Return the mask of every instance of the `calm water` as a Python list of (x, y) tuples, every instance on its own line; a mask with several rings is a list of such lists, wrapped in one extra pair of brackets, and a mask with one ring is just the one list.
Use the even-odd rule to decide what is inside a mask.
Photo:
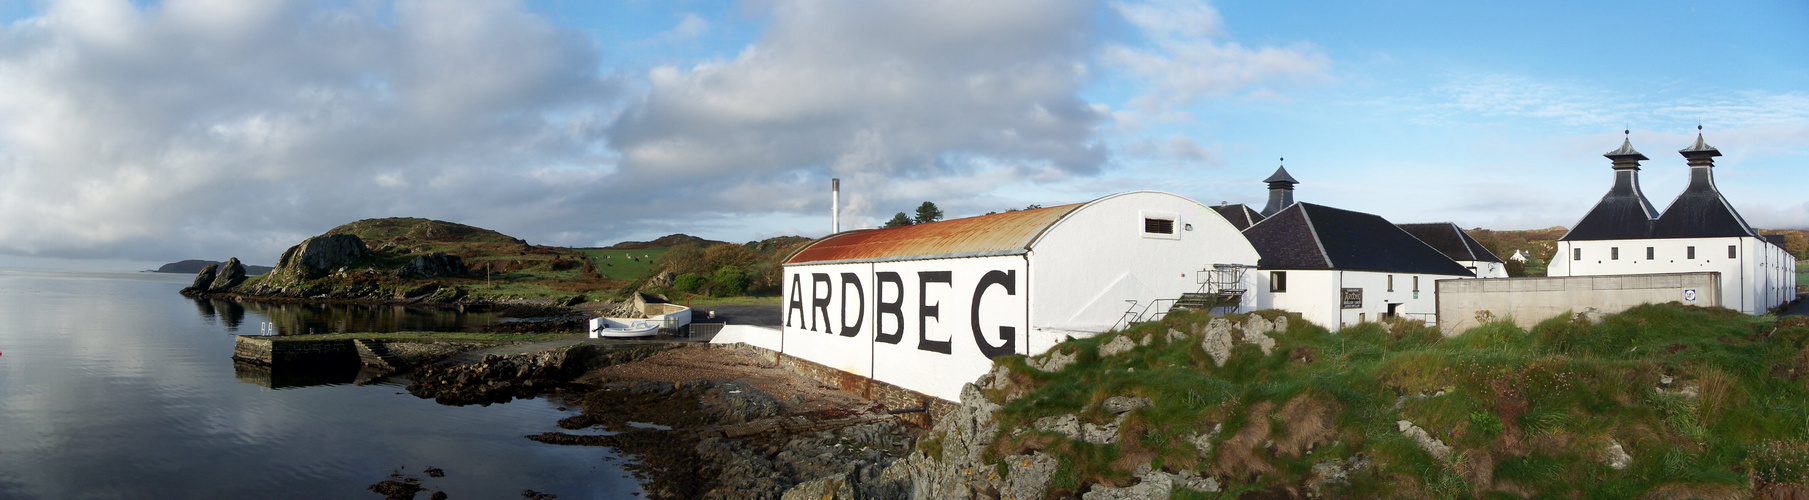
[[(623, 461), (607, 448), (551, 446), (520, 437), (556, 429), (555, 421), (572, 414), (541, 398), (489, 406), (448, 407), (406, 394), (403, 380), (361, 386), (346, 384), (270, 389), (268, 379), (236, 372), (231, 358), (234, 332), (257, 333), (264, 323), (308, 327), (310, 320), (275, 308), (192, 301), (176, 293), (193, 278), (187, 275), (50, 271), (0, 269), (0, 498), (382, 498), (365, 489), (401, 467), (404, 475), (421, 478), (426, 489), (446, 491), (451, 498), (518, 498), (525, 489), (557, 494), (559, 499), (622, 498), (640, 491), (618, 466)], [(462, 324), (424, 322), (413, 313), (376, 311), (395, 320), (391, 329), (458, 329)], [(370, 318), (374, 312), (355, 310), (321, 316)], [(420, 472), (430, 466), (445, 470), (444, 478), (431, 478)], [(454, 323), (490, 320), (452, 314)]]

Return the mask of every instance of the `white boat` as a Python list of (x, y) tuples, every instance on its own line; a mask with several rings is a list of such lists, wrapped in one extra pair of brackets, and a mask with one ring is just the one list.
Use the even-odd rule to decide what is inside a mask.
[(637, 321), (625, 326), (608, 327), (600, 328), (592, 331), (591, 338), (631, 338), (652, 336), (658, 333), (659, 324), (651, 324)]

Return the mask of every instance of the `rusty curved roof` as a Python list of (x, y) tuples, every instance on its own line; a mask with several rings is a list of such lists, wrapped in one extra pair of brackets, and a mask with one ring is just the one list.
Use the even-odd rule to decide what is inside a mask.
[(844, 232), (819, 239), (791, 256), (785, 264), (812, 263), (816, 264), (1010, 255), (1027, 253), (1029, 245), (1047, 229), (1084, 204), (1070, 204), (1061, 206), (1008, 212), (890, 228)]

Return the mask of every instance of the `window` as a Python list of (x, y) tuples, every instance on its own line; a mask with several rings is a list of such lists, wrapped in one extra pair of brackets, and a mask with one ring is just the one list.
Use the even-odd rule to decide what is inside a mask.
[(1412, 279), (1412, 283), (1413, 287), (1412, 292), (1420, 292), (1420, 277), (1414, 276)]
[(1270, 287), (1270, 291), (1276, 293), (1285, 293), (1287, 290), (1287, 276), (1285, 271), (1271, 271)]
[(1394, 292), (1394, 275), (1387, 275), (1387, 292)]
[(1646, 247), (1646, 260), (1652, 260), (1655, 258), (1655, 254), (1654, 247)]
[(1686, 259), (1695, 259), (1695, 246), (1687, 246), (1686, 249)]
[(1582, 253), (1581, 248), (1573, 248), (1573, 260), (1578, 261), (1582, 260)]
[(1618, 247), (1611, 247), (1611, 260), (1618, 260), (1619, 251), (1618, 253)]
[(1168, 219), (1144, 218), (1144, 232), (1154, 234), (1174, 234), (1174, 221)]
[(1728, 258), (1731, 259), (1737, 258), (1737, 247), (1734, 245), (1728, 245)]

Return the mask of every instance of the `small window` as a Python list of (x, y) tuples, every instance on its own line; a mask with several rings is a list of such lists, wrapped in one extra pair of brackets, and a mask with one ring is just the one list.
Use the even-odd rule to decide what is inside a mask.
[(1611, 260), (1618, 260), (1619, 251), (1618, 253), (1618, 247), (1611, 247)]
[(1573, 260), (1578, 261), (1582, 260), (1582, 253), (1581, 248), (1573, 248)]
[(1728, 245), (1728, 258), (1731, 259), (1737, 258), (1737, 247), (1734, 245)]
[(1654, 247), (1646, 247), (1646, 260), (1652, 260), (1655, 258), (1655, 254)]
[(1394, 275), (1387, 275), (1387, 292), (1394, 292)]
[(1285, 293), (1287, 290), (1287, 277), (1286, 272), (1280, 271), (1271, 271), (1270, 291), (1274, 293)]
[(1692, 260), (1696, 258), (1695, 246), (1687, 246), (1686, 249), (1686, 258)]
[(1154, 234), (1163, 234), (1165, 235), (1174, 234), (1174, 220), (1169, 219), (1151, 218), (1144, 218), (1144, 232)]
[(1412, 292), (1420, 292), (1420, 277), (1414, 276), (1412, 279), (1412, 283), (1413, 287)]

